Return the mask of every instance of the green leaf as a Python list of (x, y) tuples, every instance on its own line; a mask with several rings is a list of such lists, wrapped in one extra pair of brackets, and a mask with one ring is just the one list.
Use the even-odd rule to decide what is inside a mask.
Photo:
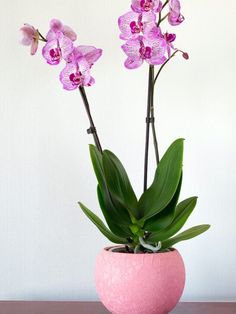
[(95, 224), (102, 234), (108, 238), (111, 242), (120, 244), (124, 244), (128, 242), (126, 239), (119, 237), (113, 234), (105, 225), (99, 217), (98, 217), (91, 211), (85, 206), (81, 203), (79, 201), (79, 204), (82, 210), (89, 219)]
[(112, 152), (108, 150), (104, 150), (102, 157), (103, 167), (105, 175), (107, 185), (112, 197), (115, 201), (119, 203), (123, 206), (128, 209), (128, 210), (133, 216), (137, 218), (137, 199), (127, 174), (121, 162)]
[(93, 165), (94, 171), (97, 178), (98, 182), (101, 186), (103, 188), (104, 188), (106, 184), (105, 181), (104, 173), (102, 163), (102, 155), (98, 149), (97, 148), (97, 147), (91, 144), (89, 146), (91, 160)]
[(138, 203), (138, 209), (143, 215), (139, 218), (147, 219), (152, 217), (163, 210), (169, 203), (172, 199), (175, 193), (179, 183), (182, 171), (183, 153), (183, 139), (178, 139), (174, 142), (173, 142), (164, 155), (159, 164), (157, 168), (154, 180), (150, 188), (145, 191), (141, 197)]
[(120, 225), (120, 229), (125, 230), (123, 231), (127, 230), (128, 226), (130, 225), (131, 221), (129, 214), (126, 208), (120, 205), (116, 207), (112, 199), (106, 183), (104, 171), (102, 161), (102, 155), (99, 151), (94, 145), (90, 145), (90, 154), (93, 166), (98, 182), (103, 199), (104, 204), (101, 208), (103, 212), (105, 218), (109, 226), (114, 233), (116, 231), (112, 229), (110, 222), (114, 221), (118, 223)]
[(199, 225), (191, 228), (183, 232), (172, 238), (162, 241), (162, 249), (166, 249), (171, 247), (175, 244), (179, 242), (187, 240), (195, 237), (203, 233), (209, 229), (210, 227), (210, 225), (206, 224), (204, 225)]
[(155, 232), (159, 231), (165, 228), (171, 224), (175, 216), (175, 213), (176, 205), (178, 201), (181, 189), (182, 183), (182, 174), (176, 191), (172, 199), (165, 209), (164, 209), (159, 213), (147, 220), (144, 225), (144, 230), (148, 231)]
[[(128, 225), (121, 225), (119, 221), (114, 221), (114, 219), (110, 214), (110, 212), (113, 207), (113, 205), (110, 199), (108, 194), (106, 193), (103, 194), (103, 192), (98, 184), (97, 189), (97, 194), (100, 206), (101, 209), (108, 225), (111, 231), (118, 236), (127, 238), (131, 236), (132, 236), (130, 229)], [(114, 212), (114, 208), (112, 211)]]
[(183, 227), (189, 216), (190, 216), (194, 209), (196, 205), (197, 201), (197, 197), (191, 197), (179, 203), (176, 208), (175, 213), (175, 217), (171, 224), (166, 228), (158, 232), (153, 233), (149, 236), (148, 241), (155, 243), (169, 238), (175, 234)]

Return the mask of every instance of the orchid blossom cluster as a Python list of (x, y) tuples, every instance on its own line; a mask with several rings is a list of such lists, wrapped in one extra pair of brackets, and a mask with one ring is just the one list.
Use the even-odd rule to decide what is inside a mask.
[[(151, 65), (160, 65), (166, 62), (168, 57), (170, 59), (172, 50), (177, 51), (177, 50), (182, 52), (185, 59), (188, 59), (188, 54), (181, 51), (175, 48), (173, 44), (176, 38), (176, 35), (172, 33), (163, 33), (160, 27), (160, 23), (167, 17), (170, 25), (175, 26), (180, 24), (185, 20), (181, 12), (180, 0), (167, 0), (164, 4), (159, 0), (132, 0), (131, 6), (131, 10), (120, 17), (118, 23), (121, 33), (119, 37), (127, 42), (121, 47), (127, 56), (125, 63), (125, 67), (129, 69), (135, 69), (141, 66), (145, 61)], [(162, 13), (168, 4), (168, 12), (162, 19)]]
[[(90, 74), (92, 66), (101, 56), (102, 50), (94, 47), (81, 45), (75, 46), (77, 35), (70, 27), (62, 24), (59, 20), (53, 19), (50, 23), (50, 28), (45, 37), (30, 24), (26, 24), (20, 29), (23, 34), (22, 45), (31, 46), (31, 56), (37, 52), (39, 41), (46, 43), (42, 49), (42, 55), (48, 64), (54, 66), (64, 62), (65, 66), (60, 73), (60, 80), (64, 88), (69, 91), (78, 89), (82, 98), (88, 118), (90, 126), (86, 133), (93, 135), (95, 145), (90, 145), (90, 155), (97, 181), (97, 190), (98, 200), (107, 225), (93, 212), (80, 202), (78, 203), (85, 214), (110, 241), (125, 245), (122, 250), (128, 253), (148, 253), (165, 252), (178, 242), (187, 240), (199, 235), (209, 229), (210, 225), (199, 225), (175, 235), (183, 226), (195, 207), (198, 197), (191, 197), (178, 203), (182, 182), (183, 146), (183, 139), (178, 139), (173, 142), (160, 160), (155, 124), (154, 105), (154, 88), (157, 80), (164, 67), (178, 52), (182, 53), (183, 58), (188, 59), (188, 54), (174, 47), (176, 37), (174, 33), (163, 32), (160, 26), (163, 21), (167, 20), (171, 26), (179, 25), (185, 20), (181, 12), (180, 0), (167, 0), (163, 3), (159, 0), (131, 0), (131, 11), (121, 16), (117, 21), (121, 32), (120, 38), (126, 42), (121, 46), (127, 56), (125, 67), (129, 69), (139, 68), (145, 61), (149, 64), (148, 83), (147, 112), (145, 121), (146, 127), (144, 161), (143, 192), (141, 196), (137, 198), (125, 169), (118, 157), (109, 150), (103, 150), (92, 116), (85, 88), (94, 84), (95, 80)], [(149, 140), (151, 131), (153, 139), (156, 161), (156, 173), (152, 184), (148, 187)], [(155, 75), (155, 65), (160, 67)]]
[(90, 86), (94, 84), (95, 80), (90, 74), (90, 70), (94, 63), (99, 59), (102, 54), (102, 50), (91, 46), (79, 45), (81, 46), (74, 46), (74, 42), (76, 41), (77, 37), (76, 33), (68, 26), (62, 24), (62, 22), (54, 18), (50, 23), (50, 28), (46, 36), (46, 38), (42, 36), (40, 32), (30, 25), (26, 24), (20, 29), (23, 35), (21, 43), (24, 45), (31, 45), (31, 55), (33, 55), (37, 52), (39, 40), (46, 42), (46, 43), (42, 50), (42, 54), (49, 65), (57, 65), (63, 61), (66, 63), (64, 68), (60, 74), (60, 80), (63, 85), (63, 88), (67, 90), (73, 90), (81, 86)]

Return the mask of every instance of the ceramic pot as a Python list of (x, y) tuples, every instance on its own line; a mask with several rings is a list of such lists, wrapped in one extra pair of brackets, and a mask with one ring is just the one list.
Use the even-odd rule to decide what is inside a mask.
[(183, 261), (181, 256), (177, 250), (173, 250), (169, 252), (149, 254), (133, 254), (116, 252), (112, 252), (111, 248), (106, 248), (97, 256), (95, 274), (96, 288), (101, 301), (108, 310), (114, 314), (167, 314), (176, 306), (182, 294), (185, 283), (185, 270)]

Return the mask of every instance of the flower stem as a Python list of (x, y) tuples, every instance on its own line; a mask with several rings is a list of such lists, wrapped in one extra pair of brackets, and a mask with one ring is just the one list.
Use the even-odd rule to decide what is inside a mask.
[(176, 50), (162, 65), (156, 75), (154, 81), (154, 86), (162, 70), (167, 63), (174, 57), (177, 52), (179, 52), (179, 50)]
[(166, 0), (162, 7), (162, 11), (167, 4), (168, 4), (169, 0)]
[(42, 42), (47, 42), (47, 40), (39, 31), (38, 29), (37, 31), (40, 37), (39, 40), (44, 41)]
[(161, 11), (159, 13), (159, 19), (157, 24), (158, 28), (160, 24), (169, 14), (168, 12), (162, 19), (162, 14), (161, 14), (166, 5), (168, 4), (169, 0), (166, 0), (162, 7)]
[(148, 169), (148, 165), (149, 145), (150, 125), (151, 123), (153, 137), (154, 149), (155, 149), (156, 163), (158, 166), (159, 162), (159, 154), (158, 145), (155, 127), (154, 106), (154, 87), (157, 80), (162, 70), (167, 63), (174, 57), (177, 52), (181, 52), (180, 50), (176, 50), (162, 65), (154, 78), (154, 66), (150, 65), (149, 68), (148, 94), (147, 108), (146, 127), (146, 137), (145, 148), (144, 169), (144, 191), (146, 191), (147, 187)]
[(154, 67), (155, 66), (151, 65), (149, 67), (149, 71), (148, 90), (147, 111), (146, 122), (146, 133), (145, 148), (144, 167), (144, 191), (148, 190), (147, 189), (148, 167), (148, 163), (149, 147), (149, 136), (150, 132), (151, 112), (151, 108), (153, 105), (153, 100), (154, 80)]
[[(151, 124), (152, 128), (153, 140), (154, 147), (156, 160), (156, 165), (158, 166), (160, 160), (159, 156), (159, 152), (157, 139), (155, 125), (154, 109), (154, 105), (152, 102), (151, 109)], [(154, 100), (154, 97), (153, 98)]]
[(163, 21), (168, 17), (169, 13), (168, 12), (165, 16), (160, 19), (159, 24)]
[(102, 153), (102, 147), (100, 143), (100, 142), (95, 125), (93, 121), (93, 119), (91, 113), (89, 104), (84, 87), (82, 86), (80, 86), (79, 89), (81, 95), (88, 117), (90, 123), (90, 127), (87, 131), (88, 134), (92, 134), (94, 139), (95, 144), (99, 151)]

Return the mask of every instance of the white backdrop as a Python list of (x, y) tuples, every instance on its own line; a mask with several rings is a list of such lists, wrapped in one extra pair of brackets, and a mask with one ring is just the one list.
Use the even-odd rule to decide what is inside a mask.
[[(121, 159), (128, 170), (137, 193), (141, 194), (142, 184), (147, 74), (147, 65), (135, 71), (128, 71), (123, 67), (124, 55), (120, 48), (121, 42), (118, 38), (117, 18), (129, 9), (129, 0), (116, 1), (112, 0), (86, 1), (77, 0), (58, 1), (0, 0), (1, 63), (0, 80), (1, 91), (0, 96), (0, 167), (0, 299), (89, 300), (97, 299), (93, 277), (93, 269), (96, 255), (108, 242), (86, 218), (76, 204), (79, 199), (100, 215), (96, 194), (96, 181), (91, 166), (88, 153), (88, 145), (93, 139), (86, 134), (88, 123), (79, 93), (64, 91), (58, 79), (61, 66), (51, 67), (45, 63), (39, 52), (35, 57), (30, 57), (28, 48), (19, 45), (19, 29), (23, 23), (27, 22), (39, 28), (42, 33), (46, 33), (50, 18), (59, 18), (77, 31), (80, 44), (91, 44), (104, 49), (103, 58), (94, 66), (93, 73), (97, 82), (95, 86), (87, 90), (95, 120), (104, 147), (112, 149)], [(225, 2), (209, 0), (188, 1), (182, 0), (183, 12), (187, 21), (174, 30), (179, 34), (175, 45), (189, 52), (191, 59), (187, 62), (179, 56), (167, 66), (159, 81), (156, 93), (158, 135), (161, 155), (173, 140), (179, 137), (185, 137), (184, 180), (181, 198), (196, 195), (200, 196), (197, 208), (186, 227), (208, 222), (213, 226), (206, 234), (177, 246), (184, 258), (186, 264), (187, 280), (183, 300), (236, 300), (235, 201), (235, 160), (236, 156), (235, 135), (236, 106), (235, 101), (235, 23), (236, 5), (234, 0)], [(150, 169), (154, 170), (153, 154)]]

